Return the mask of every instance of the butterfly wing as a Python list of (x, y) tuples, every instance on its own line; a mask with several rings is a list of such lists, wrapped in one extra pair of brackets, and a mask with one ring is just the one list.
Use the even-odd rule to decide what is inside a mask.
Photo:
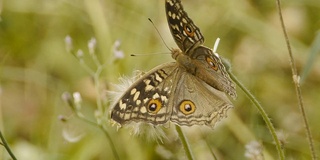
[(114, 106), (111, 112), (111, 118), (121, 125), (128, 123), (132, 121), (150, 123), (156, 125), (163, 124), (169, 121), (169, 120), (179, 125), (185, 125), (190, 126), (195, 125), (208, 125), (213, 127), (215, 123), (225, 116), (228, 109), (232, 107), (232, 103), (228, 99), (224, 93), (213, 88), (198, 78), (186, 71), (184, 67), (179, 65), (178, 63), (173, 62), (158, 66), (141, 77), (131, 86)]
[(232, 104), (224, 92), (219, 91), (205, 83), (200, 79), (191, 74), (180, 69), (177, 74), (179, 78), (176, 89), (172, 95), (172, 99), (170, 99), (170, 106), (172, 102), (173, 109), (171, 117), (171, 121), (179, 125), (185, 125), (189, 126), (194, 125), (207, 125), (213, 127), (215, 123), (225, 116), (228, 109), (233, 107)]
[(229, 74), (227, 73), (226, 69), (221, 60), (218, 54), (214, 54), (212, 50), (212, 49), (202, 46), (198, 46), (194, 51), (192, 61), (196, 68), (196, 70), (194, 74), (201, 79), (211, 86), (221, 91), (223, 91), (230, 95), (235, 100), (237, 96), (236, 91), (236, 86), (230, 78)]
[[(229, 81), (232, 83), (229, 76), (225, 77), (226, 71), (220, 59), (213, 54), (211, 50), (207, 50), (202, 46), (204, 39), (199, 29), (188, 16), (186, 12), (184, 11), (180, 0), (166, 0), (166, 11), (169, 27), (176, 43), (183, 52), (177, 52), (173, 51), (173, 56), (179, 63), (169, 63), (161, 65), (155, 68), (147, 73), (135, 82), (115, 104), (111, 112), (111, 118), (115, 121), (122, 125), (132, 121), (150, 123), (156, 125), (165, 123), (170, 120), (176, 124), (190, 126), (196, 124), (201, 124), (214, 126), (215, 122), (219, 120), (226, 115), (226, 111), (233, 106), (222, 91), (226, 91), (225, 87), (229, 85)], [(211, 64), (217, 64), (220, 68), (214, 71), (210, 70)], [(205, 58), (209, 56), (212, 60), (216, 60), (217, 63), (210, 62)]]
[(165, 2), (166, 14), (169, 27), (175, 41), (179, 48), (186, 54), (188, 54), (188, 51), (204, 43), (204, 38), (199, 29), (188, 16), (186, 12), (183, 9), (183, 7), (181, 3), (181, 0), (166, 0)]
[[(235, 84), (231, 80), (219, 56), (214, 54), (212, 50), (202, 45), (204, 41), (204, 38), (201, 33), (199, 29), (188, 16), (184, 10), (180, 0), (166, 0), (165, 5), (166, 9), (166, 13), (169, 27), (175, 41), (179, 47), (183, 52), (173, 52), (173, 58), (175, 59), (191, 73), (198, 77), (204, 81), (211, 86), (230, 95), (234, 99), (237, 97), (235, 88)], [(191, 62), (185, 57), (179, 60), (178, 56), (187, 56), (191, 58)]]
[(169, 100), (173, 87), (175, 77), (178, 67), (177, 69), (178, 64), (174, 62), (170, 63), (163, 64), (153, 69), (144, 75), (140, 78), (133, 84), (129, 88), (121, 98), (118, 102), (116, 102), (111, 112), (111, 118), (115, 121), (121, 125), (125, 124), (132, 121), (139, 122), (145, 122), (150, 123), (156, 125), (166, 123), (170, 118), (172, 108), (169, 104)]

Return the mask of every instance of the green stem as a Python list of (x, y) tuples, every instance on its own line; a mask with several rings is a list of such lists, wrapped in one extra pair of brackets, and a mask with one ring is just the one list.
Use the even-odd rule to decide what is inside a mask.
[(208, 140), (205, 139), (207, 139), (201, 132), (203, 139), (204, 139), (208, 149), (209, 149), (210, 152), (213, 157), (213, 160), (218, 160), (215, 154), (211, 148), (210, 144), (209, 144)]
[(275, 142), (278, 153), (281, 160), (284, 160), (285, 158), (284, 153), (281, 147), (281, 144), (276, 134), (275, 128), (274, 127), (272, 123), (267, 114), (261, 105), (257, 100), (250, 92), (249, 90), (245, 88), (242, 84), (232, 73), (228, 71), (229, 74), (231, 78), (242, 90), (246, 95), (252, 102), (256, 107), (260, 113), (266, 124)]
[(193, 160), (194, 159), (192, 153), (188, 142), (180, 126), (176, 125), (175, 124), (176, 130), (181, 141), (187, 156), (189, 160)]
[(313, 160), (316, 160), (317, 158), (316, 152), (315, 152), (313, 140), (309, 125), (305, 111), (304, 103), (303, 102), (300, 84), (299, 77), (297, 72), (297, 68), (293, 56), (289, 39), (287, 33), (285, 25), (283, 19), (282, 15), (281, 6), (280, 0), (276, 0), (277, 4), (278, 11), (282, 28), (284, 34), (285, 40), (287, 47), (290, 60), (291, 69), (292, 71), (293, 79), (295, 86), (296, 94), (298, 101), (299, 108), (301, 112), (302, 120), (303, 120), (306, 131), (306, 135), (308, 139), (309, 147), (311, 154)]
[(13, 160), (17, 160), (13, 153), (12, 152), (4, 137), (3, 136), (1, 130), (0, 133), (0, 137), (3, 144), (3, 145)]
[(96, 104), (97, 102), (97, 107), (100, 113), (102, 114), (104, 113), (104, 109), (103, 109), (101, 96), (100, 92), (101, 94), (100, 87), (100, 83), (99, 78), (103, 69), (103, 66), (98, 66), (97, 70), (94, 75), (93, 74), (95, 84), (95, 88), (97, 95)]
[(114, 157), (116, 160), (120, 160), (119, 156), (115, 148), (115, 146), (113, 142), (111, 137), (104, 127), (101, 125), (100, 126), (100, 127), (109, 141), (111, 147)]
[[(97, 68), (96, 72), (93, 72), (85, 63), (81, 63), (82, 65), (94, 79), (95, 88), (97, 95), (96, 101), (98, 110), (101, 113), (99, 114), (104, 114), (104, 109), (102, 103), (101, 93), (100, 88), (100, 83), (99, 79), (102, 72), (105, 66), (106, 65), (101, 65), (97, 60), (95, 56), (93, 58), (96, 64), (97, 64)], [(115, 159), (118, 160), (120, 159), (118, 154), (115, 148), (115, 146), (110, 135), (109, 134), (98, 120), (98, 123), (96, 123), (87, 119), (78, 111), (75, 112), (77, 113), (76, 115), (81, 119), (92, 125), (97, 126), (103, 131), (108, 140), (113, 153)], [(102, 117), (98, 117), (96, 118), (100, 118)]]
[(104, 127), (100, 124), (98, 124), (95, 122), (88, 119), (79, 112), (76, 113), (76, 114), (78, 118), (86, 122), (91, 125), (95, 126), (96, 127), (98, 126), (103, 132), (107, 138), (109, 142), (111, 148), (115, 159), (118, 160), (120, 159), (118, 154), (115, 148), (115, 146), (113, 142), (111, 137)]
[[(97, 69), (94, 75), (93, 74), (95, 84), (95, 88), (97, 95), (96, 101), (98, 110), (99, 110), (100, 114), (104, 114), (104, 109), (102, 103), (101, 93), (100, 88), (100, 80), (99, 82), (100, 76), (103, 70), (105, 65), (101, 65), (98, 60), (96, 56), (94, 54), (93, 59), (97, 65)], [(120, 159), (118, 154), (115, 148), (115, 146), (111, 137), (102, 124), (98, 122), (98, 124), (97, 124), (104, 133), (108, 140), (113, 153), (115, 159), (118, 160)], [(100, 116), (96, 118), (101, 118)]]

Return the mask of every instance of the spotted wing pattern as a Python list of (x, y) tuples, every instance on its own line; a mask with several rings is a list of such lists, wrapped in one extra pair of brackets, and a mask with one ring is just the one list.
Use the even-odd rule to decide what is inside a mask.
[(213, 53), (213, 51), (203, 45), (204, 39), (199, 29), (188, 16), (186, 12), (184, 11), (180, 0), (166, 0), (165, 3), (168, 22), (172, 35), (180, 50), (176, 49), (172, 49), (172, 56), (177, 62), (166, 63), (154, 68), (141, 77), (134, 83), (129, 88), (113, 106), (111, 113), (111, 119), (121, 125), (133, 122), (143, 122), (158, 125), (166, 123), (170, 121), (179, 125), (184, 125), (188, 126), (197, 125), (207, 125), (213, 127), (215, 123), (225, 116), (228, 109), (233, 107), (225, 92), (234, 98), (236, 97), (235, 86), (231, 80), (218, 54)]
[[(201, 33), (199, 29), (188, 16), (184, 10), (180, 0), (166, 0), (165, 4), (166, 10), (167, 19), (170, 30), (175, 41), (178, 46), (182, 51), (180, 55), (173, 55), (174, 59), (188, 70), (211, 86), (230, 95), (234, 99), (237, 97), (236, 92), (236, 87), (230, 78), (230, 77), (218, 54), (213, 52), (210, 48), (203, 46), (204, 38)], [(183, 61), (179, 60), (178, 56), (182, 55), (181, 56), (185, 55), (191, 58), (192, 61), (185, 61), (186, 58), (179, 58), (184, 60)]]
[(173, 122), (179, 125), (184, 125), (188, 126), (197, 125), (207, 125), (213, 127), (216, 122), (226, 115), (227, 110), (232, 107), (232, 103), (228, 99), (224, 93), (213, 88), (205, 83), (200, 79), (187, 72), (177, 63), (174, 62), (161, 65), (147, 73), (135, 82), (113, 107), (111, 114), (111, 118), (122, 126), (133, 121), (150, 123), (154, 125), (164, 124), (169, 121)]

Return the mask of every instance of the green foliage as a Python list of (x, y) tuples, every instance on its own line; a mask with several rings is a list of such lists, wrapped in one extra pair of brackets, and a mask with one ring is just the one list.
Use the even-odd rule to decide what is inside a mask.
[[(177, 138), (173, 125), (164, 128), (164, 133), (168, 136), (161, 141), (152, 139), (146, 141), (144, 136), (132, 136), (129, 129), (118, 130), (109, 123), (109, 99), (105, 95), (105, 90), (113, 90), (111, 83), (117, 83), (120, 75), (130, 76), (135, 69), (146, 71), (164, 62), (173, 61), (169, 54), (134, 57), (128, 56), (133, 53), (142, 53), (169, 52), (148, 20), (152, 19), (168, 46), (176, 47), (166, 23), (164, 8), (164, 1), (146, 1), (76, 0), (72, 1), (62, 0), (52, 1), (30, 0), (6, 0), (0, 2), (0, 128), (17, 159), (76, 159), (108, 159), (115, 158), (111, 143), (113, 142), (120, 159), (186, 159), (181, 143)], [(216, 37), (221, 37), (218, 53), (223, 57), (229, 59), (232, 65), (232, 71), (258, 99), (271, 119), (285, 150), (286, 159), (311, 159), (303, 124), (295, 94), (288, 54), (274, 1), (231, 1), (205, 0), (199, 1), (183, 0), (182, 2), (189, 15), (200, 28), (206, 40), (206, 46), (213, 46)], [(195, 159), (213, 159), (212, 151), (218, 159), (245, 159), (246, 145), (253, 141), (260, 142), (265, 159), (278, 159), (277, 152), (272, 138), (261, 116), (246, 96), (238, 88), (238, 98), (234, 103), (235, 109), (228, 111), (228, 118), (218, 123), (214, 130), (204, 127), (182, 127), (194, 155)], [(320, 74), (319, 57), (312, 51), (313, 63), (308, 65), (311, 47), (318, 48), (314, 42), (320, 24), (319, 17), (320, 2), (316, 0), (286, 1), (282, 4), (284, 17), (299, 73), (307, 66), (308, 70), (304, 76), (302, 91), (306, 107), (306, 111), (315, 143), (319, 146), (319, 115), (320, 111), (319, 90)], [(83, 66), (76, 55), (78, 48), (83, 51), (82, 59), (94, 73), (99, 69), (88, 48), (88, 42), (94, 36), (97, 41), (95, 53), (99, 62), (104, 66), (97, 82), (97, 75), (88, 72)], [(60, 97), (65, 91), (78, 92), (82, 95), (81, 109), (75, 112)], [(125, 53), (124, 59), (118, 59), (114, 56), (113, 45), (118, 39), (121, 43), (120, 49)], [(65, 38), (68, 34), (72, 38), (75, 57), (66, 50)], [(102, 121), (100, 127), (77, 118), (80, 111), (89, 122), (96, 123), (97, 119)], [(0, 159), (8, 159), (9, 155), (1, 149)], [(101, 95), (102, 109), (97, 106), (97, 98)]]

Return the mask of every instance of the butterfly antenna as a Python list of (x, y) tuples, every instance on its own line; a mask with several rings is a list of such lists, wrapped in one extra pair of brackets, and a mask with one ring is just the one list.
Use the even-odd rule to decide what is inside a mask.
[[(151, 23), (157, 32), (162, 41), (167, 48), (171, 51), (171, 50), (165, 42), (159, 31), (153, 22), (149, 17), (148, 19)], [(170, 54), (172, 53), (163, 52), (159, 52), (161, 53), (157, 53), (145, 54), (132, 54), (129, 56), (146, 56), (153, 55), (166, 54)]]
[(220, 38), (217, 38), (214, 45), (213, 50), (213, 51), (215, 54), (218, 47), (220, 40)]
[(165, 42), (159, 31), (153, 22), (150, 18), (147, 19), (150, 21), (157, 32), (162, 41), (167, 48), (171, 51), (171, 50)]
[(160, 53), (156, 53), (144, 54), (130, 54), (130, 56), (147, 56), (154, 55), (165, 54), (169, 54), (171, 53), (162, 52), (158, 52)]

